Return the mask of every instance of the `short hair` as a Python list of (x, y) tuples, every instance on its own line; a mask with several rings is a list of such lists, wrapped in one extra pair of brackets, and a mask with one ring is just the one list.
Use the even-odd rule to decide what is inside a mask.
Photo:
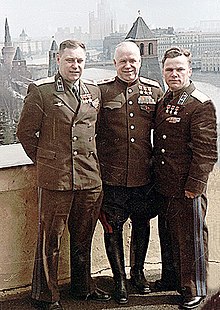
[[(125, 45), (125, 47), (130, 45), (132, 47), (136, 50), (138, 54), (140, 54), (140, 50), (136, 43), (133, 41), (129, 39), (130, 40), (127, 40), (123, 41), (118, 44), (117, 45), (115, 49), (114, 58), (114, 60), (117, 54), (118, 49), (123, 48)], [(141, 58), (141, 55), (140, 56)]]
[(188, 63), (191, 64), (192, 60), (192, 55), (190, 51), (190, 50), (184, 48), (178, 47), (172, 47), (166, 50), (162, 59), (162, 64), (164, 67), (165, 60), (168, 58), (173, 58), (183, 55), (188, 59)]
[(66, 40), (62, 42), (61, 42), (59, 46), (59, 53), (62, 53), (63, 52), (65, 48), (70, 48), (75, 49), (79, 47), (81, 47), (85, 52), (86, 48), (85, 45), (81, 41), (75, 40)]

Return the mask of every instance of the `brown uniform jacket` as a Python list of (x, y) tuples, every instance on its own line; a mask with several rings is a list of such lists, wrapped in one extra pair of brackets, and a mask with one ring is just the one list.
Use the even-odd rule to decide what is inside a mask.
[(167, 92), (158, 105), (155, 122), (154, 139), (154, 154), (155, 186), (158, 191), (167, 196), (182, 197), (185, 190), (190, 191), (197, 194), (201, 194), (205, 191), (209, 174), (212, 170), (214, 165), (217, 160), (217, 143), (216, 120), (215, 108), (211, 100), (205, 95), (195, 88), (194, 84), (191, 82), (190, 86), (184, 89), (166, 105), (166, 99), (169, 93)]
[(68, 86), (59, 74), (54, 77), (38, 81), (29, 85), (27, 96), (26, 96), (17, 131), (17, 135), (27, 154), (37, 166), (38, 186), (48, 189), (57, 190), (88, 189), (101, 185), (100, 171), (97, 156), (95, 137), (95, 125), (100, 104), (100, 91), (97, 86), (80, 81), (80, 86), (81, 102), (80, 107), (78, 101)]
[(97, 146), (103, 182), (107, 185), (132, 187), (141, 186), (148, 184), (150, 180), (150, 168), (152, 153), (152, 148), (150, 138), (152, 124), (152, 120), (155, 109), (156, 103), (163, 93), (158, 83), (154, 81), (147, 79), (141, 77), (133, 83), (129, 85), (121, 80), (117, 77), (99, 83), (101, 91), (101, 107), (98, 119)]

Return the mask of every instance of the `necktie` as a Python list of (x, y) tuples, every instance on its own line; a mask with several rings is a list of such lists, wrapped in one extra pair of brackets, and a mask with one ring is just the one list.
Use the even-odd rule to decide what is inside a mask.
[(80, 97), (78, 89), (76, 85), (73, 85), (72, 91), (75, 95), (75, 96), (79, 103), (80, 103), (81, 99), (80, 101)]

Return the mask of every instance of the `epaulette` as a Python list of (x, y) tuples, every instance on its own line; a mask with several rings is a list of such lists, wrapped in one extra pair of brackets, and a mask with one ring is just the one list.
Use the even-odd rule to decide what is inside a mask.
[(201, 102), (204, 103), (206, 101), (210, 100), (210, 98), (206, 95), (200, 91), (196, 89), (191, 93), (191, 96), (195, 98)]
[(98, 85), (103, 84), (105, 84), (110, 83), (115, 81), (115, 77), (109, 77), (111, 78), (102, 79), (97, 81), (97, 83)]
[(83, 83), (92, 85), (97, 86), (97, 82), (94, 80), (85, 79), (81, 79)]
[(139, 78), (142, 83), (146, 84), (150, 84), (151, 86), (160, 87), (160, 85), (157, 81), (142, 77)]
[(54, 83), (55, 81), (55, 76), (51, 76), (53, 77), (49, 77), (37, 80), (33, 82), (35, 85), (39, 86), (45, 84)]

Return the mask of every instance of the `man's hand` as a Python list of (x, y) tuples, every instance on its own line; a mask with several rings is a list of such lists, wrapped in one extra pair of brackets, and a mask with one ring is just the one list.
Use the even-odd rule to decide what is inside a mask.
[(185, 195), (187, 198), (191, 198), (192, 199), (196, 197), (196, 194), (192, 192), (188, 191), (185, 191)]

